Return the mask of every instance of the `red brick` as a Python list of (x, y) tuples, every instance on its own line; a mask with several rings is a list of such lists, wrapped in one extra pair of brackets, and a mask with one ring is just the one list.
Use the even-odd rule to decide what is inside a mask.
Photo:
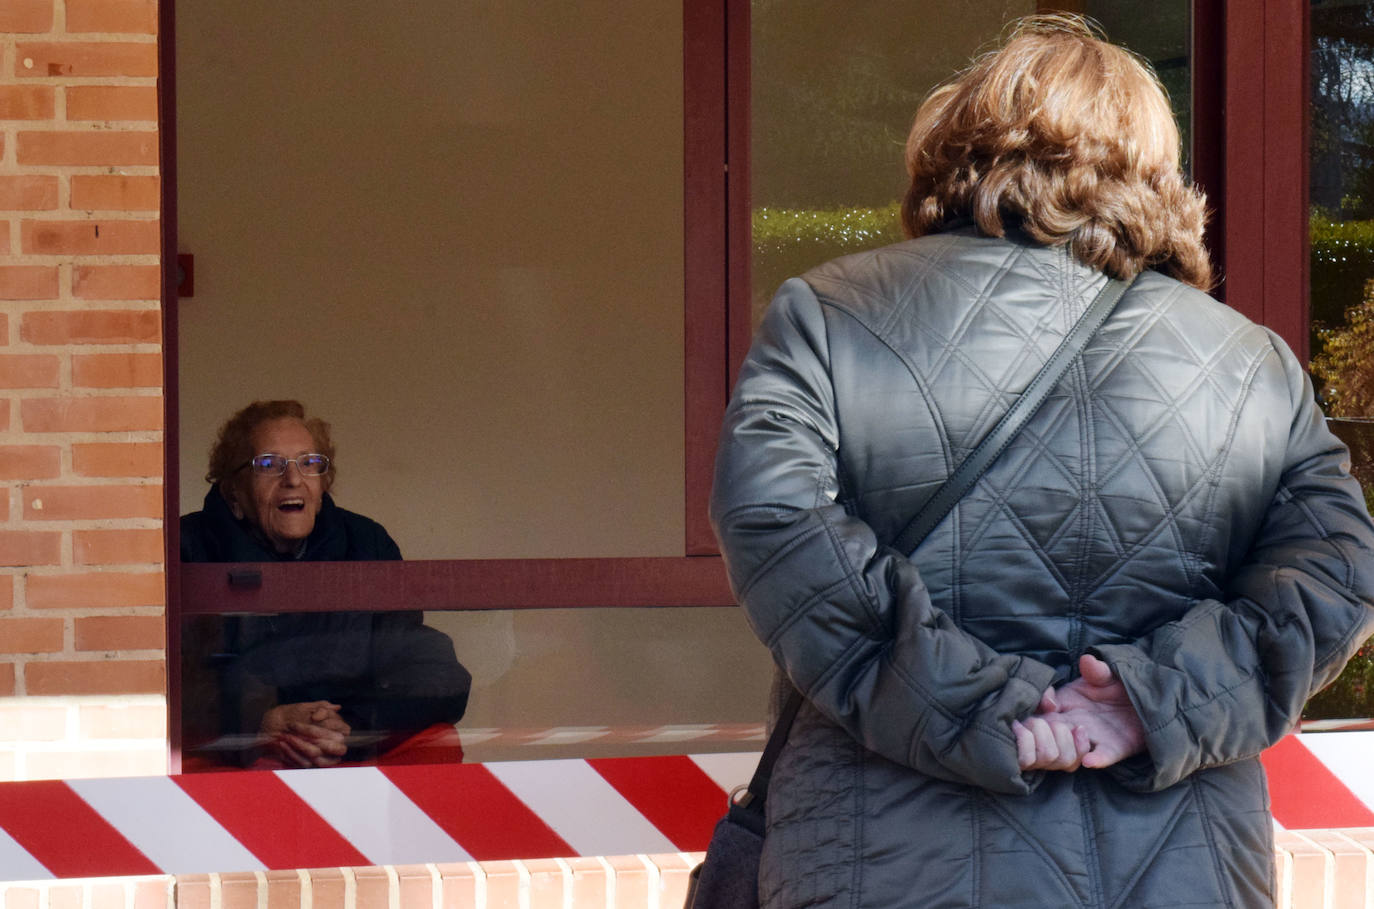
[(40, 909), (42, 893), (38, 886), (13, 885), (4, 890), (4, 909)]
[(445, 909), (470, 909), (479, 905), (478, 897), (477, 882), (480, 869), (475, 870), (469, 863), (436, 863), (436, 869), (441, 879), (441, 906)]
[(66, 0), (66, 26), (69, 33), (83, 32), (157, 34), (157, 7), (154, 0)]
[(152, 86), (113, 86), (92, 85), (88, 86), (71, 86), (66, 89), (66, 116), (69, 121), (156, 121), (158, 113), (156, 88)]
[(75, 634), (74, 639), (76, 651), (85, 651), (163, 650), (165, 646), (163, 618), (159, 616), (98, 616), (74, 619)]
[[(0, 221), (0, 254), (9, 254), (11, 248), (9, 221)], [(3, 155), (4, 136), (0, 133), (0, 155)], [(0, 337), (0, 343), (8, 343), (7, 337)]]
[(21, 248), (24, 253), (42, 255), (153, 255), (159, 252), (161, 239), (159, 223), (155, 220), (92, 220), (50, 221), (24, 220), (20, 227)]
[(16, 149), (16, 161), (22, 165), (91, 166), (154, 165), (158, 163), (158, 140), (156, 131), (89, 130), (85, 131), (22, 131), (17, 134)]
[(159, 300), (161, 289), (161, 271), (159, 266), (153, 265), (142, 266), (116, 265), (112, 266), (78, 266), (73, 268), (72, 279), (72, 289), (74, 296), (84, 299), (129, 300), (142, 299)]
[(685, 902), (690, 872), (694, 866), (680, 853), (654, 854), (648, 858), (659, 868), (658, 897), (662, 905), (678, 906)]
[[(0, 445), (0, 480), (6, 481), (56, 478), (60, 473), (60, 449), (56, 446), (34, 445)], [(0, 513), (7, 515), (7, 510)]]
[(572, 898), (575, 909), (586, 909), (593, 906), (602, 909), (607, 905), (609, 880), (606, 868), (594, 857), (570, 857), (565, 860), (571, 870), (572, 884)]
[(343, 870), (336, 868), (320, 868), (309, 871), (314, 906), (327, 907), (343, 907), (347, 905), (346, 897), (347, 887)]
[(125, 909), (125, 894), (122, 882), (115, 881), (103, 882), (92, 882), (90, 890), (90, 909)]
[[(9, 654), (24, 654), (60, 652), (64, 645), (64, 621), (59, 618), (2, 618), (0, 622), (0, 649)], [(5, 715), (3, 727), (12, 728), (13, 716)], [(32, 736), (24, 735), (26, 739)]]
[(615, 872), (616, 909), (625, 909), (636, 906), (647, 905), (650, 897), (650, 877), (648, 869), (637, 855), (606, 857)]
[(165, 684), (164, 667), (162, 660), (92, 660), (76, 661), (29, 662), (25, 667), (26, 688), (29, 695), (130, 694), (163, 693)]
[(164, 909), (173, 903), (171, 897), (173, 891), (174, 879), (168, 875), (163, 877), (139, 879), (134, 881), (133, 909)]
[[(299, 909), (302, 905), (302, 886), (299, 872), (292, 870), (270, 870), (265, 872), (267, 896), (267, 909)], [(411, 905), (403, 901), (402, 906)]]
[(12, 389), (23, 388), (56, 388), (59, 383), (60, 360), (57, 356), (33, 354), (15, 354), (11, 355), (0, 355), (0, 388)]
[(0, 120), (51, 120), (55, 114), (55, 91), (52, 86), (34, 85), (0, 85)]
[(163, 518), (162, 486), (158, 485), (102, 485), (98, 486), (49, 486), (24, 488), (24, 519), (51, 521), (114, 519), (129, 518)]
[(7, 611), (13, 608), (13, 595), (14, 577), (11, 575), (0, 575), (0, 611)]
[(157, 47), (155, 43), (75, 42), (24, 42), (16, 44), (15, 61), (15, 73), (16, 77), (113, 76), (153, 77), (157, 75)]
[(29, 574), (26, 579), (26, 604), (31, 609), (66, 608), (103, 608), (162, 605), (165, 601), (163, 572), (121, 572), (107, 571), (57, 575)]
[(13, 696), (15, 692), (15, 667), (13, 663), (0, 663), (0, 696)]
[(356, 909), (389, 909), (389, 877), (385, 868), (380, 866), (353, 868), (355, 881)]
[(436, 878), (427, 865), (408, 864), (394, 866), (393, 869), (397, 877), (398, 902), (400, 907), (432, 907)]
[[(46, 531), (0, 530), (0, 566), (21, 567), (36, 565), (55, 565), (60, 563), (61, 549), (61, 536), (59, 532)], [(0, 646), (3, 646), (4, 638), (0, 636)]]
[(208, 874), (188, 874), (176, 876), (174, 885), (175, 899), (175, 906), (179, 909), (210, 909), (212, 903), (211, 890), (212, 892), (211, 880)]
[(102, 396), (77, 398), (27, 398), (20, 401), (21, 425), (26, 432), (118, 432), (161, 429), (162, 423), (162, 398), (153, 396)]
[(0, 429), (8, 429), (10, 424), (10, 403), (8, 399), (0, 399)]
[[(83, 742), (74, 746), (75, 751), (37, 750), (28, 751), (25, 759), (27, 776), (31, 779), (72, 779), (98, 777), (166, 775), (166, 745), (137, 748), (96, 749)], [(43, 663), (29, 662), (25, 671), (27, 677), (32, 667)], [(123, 909), (123, 903), (116, 907), (103, 905), (100, 909)], [(111, 693), (122, 693), (116, 687)], [(97, 909), (93, 902), (92, 909)]]
[(166, 712), (164, 707), (152, 704), (126, 704), (122, 705), (87, 705), (78, 707), (78, 724), (80, 736), (92, 738), (142, 739), (163, 739), (166, 735)]
[(164, 556), (164, 547), (162, 533), (159, 529), (125, 529), (121, 530), (79, 530), (73, 532), (73, 545), (75, 560), (78, 565), (124, 565), (162, 563)]
[(80, 476), (122, 478), (161, 477), (163, 473), (163, 448), (161, 443), (154, 442), (74, 443), (73, 448), (73, 471)]
[(71, 208), (78, 210), (158, 211), (160, 204), (160, 178), (155, 176), (98, 175), (71, 175)]
[(74, 355), (72, 362), (72, 381), (75, 386), (93, 388), (157, 388), (162, 386), (162, 364), (161, 355), (156, 353), (112, 353), (106, 354)]
[(507, 906), (514, 907), (519, 905), (520, 879), (519, 869), (514, 861), (504, 860), (492, 860), (479, 863), (486, 876), (487, 905), (503, 907)]
[[(55, 881), (46, 885), (48, 902), (47, 909), (83, 909), (84, 904), (84, 884), (80, 881)], [(102, 886), (113, 886), (111, 885), (91, 885), (92, 899), (89, 909), (105, 909), (104, 904), (96, 901), (94, 897), (94, 891)], [(118, 909), (123, 909), (123, 903), (119, 903)]]
[(127, 343), (158, 343), (161, 339), (161, 315), (156, 309), (116, 310), (32, 311), (21, 314), (20, 337), (23, 341), (33, 344), (63, 345), (77, 343), (114, 344)]
[[(531, 906), (565, 906), (565, 891), (570, 883), (570, 876), (565, 874), (562, 866), (553, 859), (526, 859), (521, 862), (528, 875), (528, 900)], [(677, 905), (665, 901), (662, 905)]]
[(257, 909), (258, 897), (258, 881), (254, 872), (225, 872), (220, 874), (220, 909)]
[(58, 269), (54, 266), (20, 266), (0, 266), (0, 300), (44, 300), (56, 298), (58, 294)]
[(53, 20), (53, 0), (6, 0), (0, 6), (0, 32), (21, 33), (45, 33), (52, 30)]
[(26, 210), (31, 211), (56, 209), (58, 204), (58, 180), (56, 176), (28, 174), (13, 176), (0, 176), (0, 210)]

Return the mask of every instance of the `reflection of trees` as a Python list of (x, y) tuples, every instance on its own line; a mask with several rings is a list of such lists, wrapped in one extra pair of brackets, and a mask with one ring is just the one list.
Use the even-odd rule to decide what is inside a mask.
[[(1313, 365), (1334, 390), (1344, 386), (1346, 401), (1339, 414), (1374, 413), (1370, 410), (1353, 411), (1353, 401), (1361, 396), (1355, 388), (1364, 381), (1352, 374), (1342, 379), (1341, 372), (1356, 367), (1355, 353), (1369, 327), (1343, 324), (1347, 316), (1362, 322), (1368, 315), (1365, 281), (1374, 275), (1374, 146), (1374, 4), (1313, 0), (1311, 22), (1311, 68), (1310, 197), (1314, 209), (1311, 224), (1311, 278), (1312, 350), (1319, 354)], [(1322, 353), (1335, 343), (1331, 356), (1323, 361)]]

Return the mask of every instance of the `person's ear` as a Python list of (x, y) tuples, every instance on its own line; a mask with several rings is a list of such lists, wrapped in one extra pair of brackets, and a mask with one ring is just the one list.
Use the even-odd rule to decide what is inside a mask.
[(221, 495), (226, 501), (232, 514), (236, 520), (244, 520), (244, 511), (238, 499), (238, 493), (231, 483), (223, 483), (220, 488)]

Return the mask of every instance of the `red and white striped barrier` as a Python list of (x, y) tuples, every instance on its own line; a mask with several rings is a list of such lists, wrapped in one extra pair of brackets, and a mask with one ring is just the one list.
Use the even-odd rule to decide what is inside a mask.
[[(705, 849), (714, 824), (725, 808), (727, 791), (749, 778), (758, 757), (753, 752), (683, 756), (207, 773), (160, 777), (0, 783), (0, 880), (235, 871), (699, 851)], [(1262, 757), (1269, 772), (1276, 822), (1287, 828), (1374, 826), (1374, 730), (1290, 736)]]

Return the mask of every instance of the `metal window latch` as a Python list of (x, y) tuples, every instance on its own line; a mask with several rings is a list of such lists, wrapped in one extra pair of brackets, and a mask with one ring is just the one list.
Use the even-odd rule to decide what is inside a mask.
[(229, 569), (228, 574), (228, 583), (231, 588), (240, 589), (259, 589), (262, 585), (262, 574), (260, 570), (254, 569)]

